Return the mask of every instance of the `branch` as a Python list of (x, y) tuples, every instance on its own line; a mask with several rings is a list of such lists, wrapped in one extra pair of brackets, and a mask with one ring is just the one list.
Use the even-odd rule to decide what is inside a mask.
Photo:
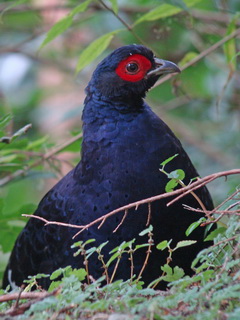
[[(31, 305), (44, 299), (51, 296), (55, 296), (59, 294), (62, 288), (58, 288), (51, 292), (36, 292), (22, 293), (19, 299), (23, 299), (22, 296), (25, 296), (25, 299), (35, 299), (30, 301), (29, 301), (20, 305), (17, 307), (12, 307), (4, 313), (0, 313), (0, 316), (14, 316), (23, 314), (23, 313), (31, 307)], [(15, 300), (19, 298), (19, 293), (15, 293), (15, 294), (4, 295), (3, 297), (7, 298), (7, 295), (10, 299), (8, 300), (4, 300), (1, 302)]]
[(116, 13), (101, 0), (99, 0), (99, 2), (104, 8), (112, 13), (126, 28), (139, 42), (146, 46), (148, 45), (138, 36), (130, 25), (129, 26), (127, 22), (126, 22)]
[[(193, 65), (198, 62), (205, 57), (217, 49), (225, 43), (231, 39), (236, 37), (240, 36), (240, 28), (239, 28), (233, 32), (229, 35), (225, 36), (224, 38), (217, 42), (213, 45), (200, 53), (200, 54), (190, 61), (184, 65), (181, 69), (182, 71)], [(155, 86), (154, 87), (158, 86), (170, 79), (177, 74), (170, 74), (166, 76), (165, 76), (156, 82)]]
[(86, 225), (76, 225), (58, 222), (56, 221), (49, 221), (41, 217), (35, 215), (31, 215), (23, 214), (22, 216), (33, 218), (43, 221), (47, 225), (56, 225), (78, 229), (81, 229), (73, 237), (73, 239), (77, 237), (80, 233), (92, 226), (98, 223), (102, 223), (99, 225), (102, 226), (103, 222), (110, 217), (120, 212), (128, 210), (135, 207), (136, 210), (140, 205), (145, 204), (151, 203), (158, 200), (174, 196), (179, 195), (178, 197), (168, 203), (167, 206), (171, 205), (171, 204), (195, 190), (203, 186), (216, 179), (221, 177), (225, 177), (231, 175), (240, 174), (240, 169), (232, 169), (234, 170), (224, 171), (212, 174), (200, 179), (200, 178), (196, 181), (189, 185), (180, 189), (175, 190), (175, 191), (162, 194), (135, 202), (129, 204), (116, 209), (98, 218), (91, 222)]
[(20, 300), (23, 299), (32, 299), (41, 298), (46, 296), (46, 292), (45, 291), (43, 292), (22, 292), (19, 298), (19, 292), (11, 293), (0, 296), (0, 303), (5, 302), (16, 300), (20, 298)]
[(5, 177), (0, 180), (0, 186), (6, 185), (8, 183), (14, 179), (21, 176), (25, 176), (27, 172), (31, 169), (40, 165), (45, 161), (49, 159), (62, 150), (73, 143), (78, 140), (82, 137), (82, 133), (79, 133), (79, 134), (73, 137), (67, 141), (60, 145), (47, 152), (43, 157), (32, 164), (23, 169), (17, 171)]

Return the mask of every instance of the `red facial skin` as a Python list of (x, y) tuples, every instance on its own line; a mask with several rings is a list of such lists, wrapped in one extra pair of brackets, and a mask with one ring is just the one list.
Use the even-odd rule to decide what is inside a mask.
[[(126, 81), (132, 82), (136, 82), (142, 80), (145, 76), (147, 72), (151, 69), (152, 65), (152, 64), (145, 56), (138, 54), (134, 54), (125, 59), (121, 61), (116, 69), (116, 74), (122, 79)], [(128, 71), (127, 68), (130, 64), (135, 64), (139, 67), (134, 71)]]

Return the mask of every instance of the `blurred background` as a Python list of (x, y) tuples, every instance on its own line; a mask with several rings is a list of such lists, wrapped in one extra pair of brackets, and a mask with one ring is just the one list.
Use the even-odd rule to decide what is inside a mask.
[[(195, 0), (131, 0), (78, 1), (70, 0), (34, 0), (30, 1), (0, 1), (0, 184), (1, 188), (0, 201), (0, 279), (16, 238), (27, 219), (20, 216), (24, 213), (31, 214), (44, 194), (79, 161), (81, 140), (81, 116), (85, 94), (84, 90), (98, 62), (115, 48), (132, 43), (144, 44), (153, 50), (158, 57), (176, 62), (184, 69), (182, 73), (169, 79), (163, 79), (148, 93), (147, 100), (154, 110), (171, 128), (181, 141), (201, 176), (221, 171), (239, 168), (240, 162), (240, 72), (239, 68), (240, 4), (239, 0), (211, 0), (207, 1)], [(239, 184), (239, 176), (230, 176), (226, 179), (219, 179), (208, 186), (216, 205), (222, 202)]]

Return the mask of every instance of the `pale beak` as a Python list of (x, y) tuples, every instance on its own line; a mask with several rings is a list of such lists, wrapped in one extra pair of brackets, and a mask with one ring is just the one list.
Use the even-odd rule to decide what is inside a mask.
[(157, 58), (154, 58), (155, 63), (156, 65), (155, 69), (150, 70), (147, 74), (147, 77), (154, 75), (159, 75), (173, 73), (180, 73), (181, 71), (178, 66), (174, 63), (170, 61), (165, 60)]

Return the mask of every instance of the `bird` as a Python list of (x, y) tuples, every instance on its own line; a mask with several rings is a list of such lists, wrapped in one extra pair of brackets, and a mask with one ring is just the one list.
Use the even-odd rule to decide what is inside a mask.
[[(169, 177), (160, 170), (162, 161), (174, 157), (164, 166), (167, 173), (181, 168), (185, 173), (184, 184), (188, 184), (199, 175), (179, 140), (172, 131), (152, 110), (145, 100), (146, 93), (162, 75), (181, 72), (179, 68), (174, 62), (157, 58), (151, 50), (143, 45), (131, 44), (116, 49), (98, 64), (85, 90), (86, 95), (82, 117), (83, 133), (80, 162), (49, 191), (40, 202), (34, 214), (47, 220), (77, 225), (86, 225), (112, 211), (125, 205), (164, 193)], [(110, 258), (112, 250), (123, 243), (134, 239), (134, 245), (143, 245), (149, 242), (148, 235), (139, 235), (148, 225), (152, 226), (152, 237), (153, 245), (146, 265), (141, 274), (141, 281), (147, 286), (162, 274), (161, 268), (166, 262), (169, 252), (156, 249), (156, 245), (165, 240), (170, 241), (173, 247), (180, 241), (190, 239), (197, 242), (187, 248), (180, 248), (173, 252), (170, 267), (180, 266), (188, 276), (194, 273), (190, 265), (199, 252), (210, 244), (204, 240), (207, 227), (197, 227), (188, 238), (185, 233), (189, 225), (200, 219), (205, 214), (187, 209), (183, 205), (199, 209), (199, 203), (192, 194), (188, 194), (168, 207), (169, 198), (152, 202), (150, 217), (148, 204), (143, 204), (135, 208), (130, 208), (125, 216), (123, 211), (106, 219), (102, 225), (94, 224), (73, 239), (77, 229), (52, 224), (46, 225), (38, 219), (30, 218), (16, 241), (4, 274), (3, 288), (21, 286), (28, 277), (41, 273), (50, 274), (59, 268), (63, 268), (69, 265), (73, 268), (84, 268), (83, 255), (74, 256), (75, 249), (71, 247), (74, 242), (94, 239), (96, 247), (106, 242), (101, 252), (106, 262)], [(128, 280), (131, 275), (131, 262), (127, 254), (123, 254), (113, 279)], [(104, 269), (96, 253), (89, 256), (88, 267), (92, 279), (99, 279), (104, 273)], [(135, 278), (141, 272), (146, 256), (147, 247), (143, 246), (134, 252), (133, 261)], [(208, 211), (213, 209), (213, 202), (207, 187), (203, 186), (194, 192)], [(39, 280), (41, 287), (47, 289), (52, 281), (47, 277)], [(110, 275), (114, 272), (114, 262), (107, 267)]]

